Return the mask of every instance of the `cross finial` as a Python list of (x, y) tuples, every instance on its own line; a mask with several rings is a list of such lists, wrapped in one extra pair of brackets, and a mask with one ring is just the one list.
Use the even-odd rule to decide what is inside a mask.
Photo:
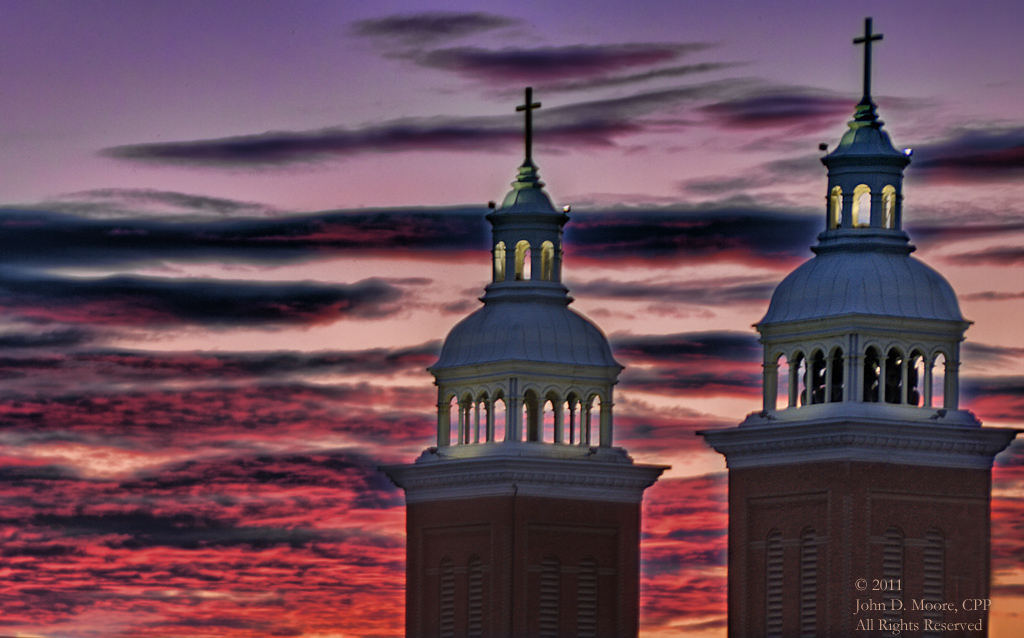
[(540, 102), (532, 102), (532, 87), (526, 87), (525, 92), (525, 103), (516, 107), (516, 112), (525, 111), (525, 158), (524, 165), (532, 163), (532, 110), (542, 107)]
[(864, 55), (864, 67), (863, 94), (862, 103), (871, 103), (871, 43), (874, 41), (879, 41), (883, 39), (883, 34), (872, 34), (872, 18), (868, 16), (865, 20), (865, 33), (863, 37), (854, 38), (853, 44), (865, 44)]

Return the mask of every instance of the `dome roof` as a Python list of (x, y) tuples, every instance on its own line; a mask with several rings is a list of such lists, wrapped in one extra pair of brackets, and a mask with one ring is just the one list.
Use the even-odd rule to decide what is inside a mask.
[(524, 361), (544, 363), (612, 367), (620, 367), (613, 357), (606, 337), (594, 324), (562, 303), (538, 302), (489, 303), (463, 320), (453, 328), (446, 339), (438, 362), (431, 367), (432, 372), (444, 368), (505, 361)]
[(964, 322), (955, 293), (950, 284), (936, 271), (907, 254), (896, 252), (868, 251), (836, 251), (821, 253), (796, 269), (776, 288), (766, 315), (760, 325), (855, 314)]

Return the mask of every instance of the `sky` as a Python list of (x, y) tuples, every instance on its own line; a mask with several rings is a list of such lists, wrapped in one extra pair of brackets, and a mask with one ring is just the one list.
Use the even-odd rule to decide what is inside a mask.
[[(760, 350), (754, 330), (778, 281), (805, 259), (824, 224), (825, 178), (818, 143), (837, 144), (860, 96), (862, 53), (852, 42), (869, 14), (885, 39), (875, 45), (873, 95), (896, 147), (914, 149), (904, 188), (904, 220), (919, 257), (950, 280), (972, 325), (963, 349), (961, 404), (990, 426), (1024, 427), (1024, 76), (1023, 4), (984, 7), (956, 2), (536, 2), (302, 2), (0, 2), (0, 429), (0, 635), (54, 638), (291, 636), (321, 638), (401, 636), (403, 627), (404, 501), (377, 466), (411, 461), (433, 441), (436, 393), (428, 372), (449, 329), (476, 307), (489, 276), (487, 201), (502, 199), (522, 158), (522, 87), (534, 86), (535, 159), (556, 205), (571, 205), (563, 273), (579, 310), (602, 327), (625, 368), (616, 391), (616, 440), (639, 461), (673, 466), (645, 495), (640, 635), (721, 638), (725, 635), (726, 474), (724, 462), (694, 432), (733, 425), (760, 408)], [(1024, 619), (1024, 443), (998, 456), (993, 475), (991, 637), (1008, 638)]]

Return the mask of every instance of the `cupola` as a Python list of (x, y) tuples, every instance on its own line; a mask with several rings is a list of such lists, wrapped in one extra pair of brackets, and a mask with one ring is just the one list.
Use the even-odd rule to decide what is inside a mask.
[(492, 226), (492, 277), (481, 300), (485, 305), (455, 326), (445, 340), (439, 359), (430, 369), (438, 389), (438, 446), (451, 455), (484, 453), (484, 447), (496, 444), (549, 444), (546, 448), (532, 447), (537, 453), (563, 455), (587, 454), (592, 449), (612, 447), (612, 391), (622, 367), (615, 361), (605, 335), (592, 322), (568, 307), (572, 300), (561, 280), (563, 227), (570, 218), (565, 210), (556, 210), (545, 190), (532, 157), (532, 110), (541, 105), (532, 101), (532, 89), (526, 88), (526, 103), (517, 109), (526, 112), (526, 157), (506, 198), (486, 217)]
[(969, 323), (962, 317), (954, 290), (940, 274), (910, 255), (915, 250), (902, 228), (903, 171), (910, 163), (910, 153), (895, 150), (870, 94), (870, 46), (883, 36), (872, 33), (870, 19), (866, 20), (865, 35), (854, 41), (865, 45), (864, 94), (838, 146), (821, 160), (828, 169), (825, 228), (812, 250), (816, 256), (796, 269), (775, 290), (767, 313), (757, 326), (764, 349), (764, 409), (760, 417), (799, 421), (823, 417), (822, 408), (834, 415), (866, 414), (967, 424), (977, 422), (971, 414), (958, 411), (960, 346)]

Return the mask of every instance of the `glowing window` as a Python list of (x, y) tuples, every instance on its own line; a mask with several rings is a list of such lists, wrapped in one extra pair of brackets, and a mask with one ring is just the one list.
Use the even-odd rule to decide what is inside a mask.
[(851, 210), (852, 224), (855, 227), (867, 227), (870, 225), (871, 213), (871, 195), (870, 188), (864, 184), (860, 184), (854, 189), (852, 206)]
[(830, 196), (829, 209), (829, 229), (836, 229), (841, 227), (842, 219), (842, 191), (841, 187), (837, 185), (832, 188)]

